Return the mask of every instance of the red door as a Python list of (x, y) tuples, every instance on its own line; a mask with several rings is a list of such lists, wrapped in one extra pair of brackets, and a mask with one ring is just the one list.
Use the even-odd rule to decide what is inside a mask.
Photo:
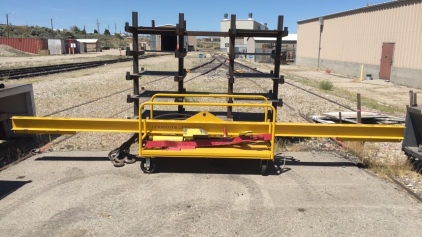
[(380, 67), (379, 78), (381, 79), (390, 80), (391, 70), (393, 62), (394, 43), (383, 43), (382, 50), (381, 58), (380, 63)]

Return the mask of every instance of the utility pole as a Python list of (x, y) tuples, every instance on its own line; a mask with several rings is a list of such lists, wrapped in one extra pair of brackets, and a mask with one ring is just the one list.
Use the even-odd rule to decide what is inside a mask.
[(8, 18), (8, 14), (6, 14), (7, 25), (7, 29), (8, 33), (7, 38), (9, 38), (10, 31), (9, 28)]
[(8, 16), (9, 14), (13, 14), (16, 12), (10, 12), (12, 13), (7, 13), (6, 16), (7, 30), (8, 34), (7, 32), (7, 38), (11, 37), (10, 36), (10, 29), (9, 25)]
[(84, 30), (85, 40), (86, 38), (86, 29), (84, 24)]
[(116, 22), (115, 25), (115, 33), (114, 31), (115, 35), (117, 33), (116, 26)]
[(51, 18), (51, 29), (53, 32), (53, 18)]
[(97, 18), (97, 24), (96, 22), (98, 34), (100, 34), (99, 27), (100, 24)]

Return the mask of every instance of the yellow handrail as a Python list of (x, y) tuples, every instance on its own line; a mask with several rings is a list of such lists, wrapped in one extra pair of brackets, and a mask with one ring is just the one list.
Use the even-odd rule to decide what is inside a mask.
[[(265, 96), (261, 95), (240, 95), (220, 94), (173, 94), (157, 93), (150, 98), (149, 102), (154, 102), (154, 99), (158, 97), (170, 97), (174, 98), (181, 97), (201, 97), (222, 98), (234, 98), (253, 99), (263, 99), (265, 102), (265, 104), (269, 104), (268, 100)], [(265, 116), (265, 121), (267, 120), (268, 116), (268, 111), (266, 108), (264, 112)], [(150, 118), (153, 118), (153, 105), (151, 105), (150, 116)], [(229, 106), (233, 106), (232, 102)]]

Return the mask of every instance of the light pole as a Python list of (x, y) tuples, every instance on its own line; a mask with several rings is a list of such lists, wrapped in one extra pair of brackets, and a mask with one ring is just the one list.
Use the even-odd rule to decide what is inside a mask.
[(7, 13), (6, 15), (7, 27), (8, 33), (7, 38), (9, 38), (10, 31), (9, 27), (8, 16), (9, 14), (13, 14), (16, 12), (10, 12), (12, 13)]
[[(53, 26), (53, 18), (51, 18), (51, 30), (53, 31), (54, 30)], [(60, 17), (55, 17), (54, 19), (58, 19)]]

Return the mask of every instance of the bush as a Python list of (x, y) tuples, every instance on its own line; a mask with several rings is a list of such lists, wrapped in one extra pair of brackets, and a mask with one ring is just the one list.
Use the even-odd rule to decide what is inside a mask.
[(334, 87), (333, 86), (332, 82), (325, 80), (319, 83), (319, 88), (325, 90), (330, 90)]

